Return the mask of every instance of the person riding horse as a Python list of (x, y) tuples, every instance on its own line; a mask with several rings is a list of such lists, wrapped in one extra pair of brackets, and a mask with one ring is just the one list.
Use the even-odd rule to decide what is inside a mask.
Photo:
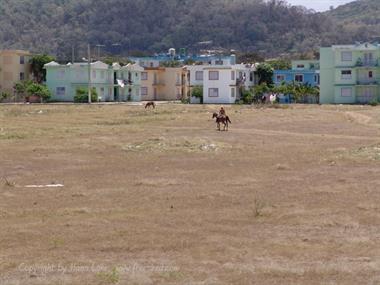
[(226, 113), (223, 107), (222, 106), (219, 112), (219, 116), (222, 117), (226, 117)]
[(224, 130), (228, 130), (229, 123), (231, 123), (231, 121), (227, 115), (224, 108), (222, 106), (219, 111), (219, 113), (216, 113), (216, 111), (213, 115), (213, 118), (216, 118), (217, 127), (220, 132), (220, 124), (222, 123), (224, 126)]

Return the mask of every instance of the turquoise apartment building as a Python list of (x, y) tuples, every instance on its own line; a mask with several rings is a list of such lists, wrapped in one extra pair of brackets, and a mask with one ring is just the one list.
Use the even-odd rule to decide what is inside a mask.
[[(121, 66), (116, 63), (111, 66), (102, 62), (98, 61), (91, 64), (91, 86), (96, 89), (99, 102), (113, 102), (140, 101), (141, 75), (143, 68), (135, 64), (129, 64), (125, 66)], [(46, 69), (46, 84), (52, 94), (52, 100), (60, 102), (73, 102), (77, 88), (88, 88), (88, 66), (87, 62), (62, 65), (55, 62), (50, 62), (43, 67)]]
[(358, 43), (354, 45), (335, 45), (331, 47), (324, 47), (320, 49), (320, 103), (325, 104), (344, 104), (367, 103), (379, 99), (380, 83), (380, 47), (378, 44), (364, 43)]
[(145, 69), (137, 64), (129, 64), (125, 66), (121, 66), (117, 62), (112, 65), (114, 71), (115, 85), (114, 93), (115, 95), (115, 101), (119, 102), (123, 102), (130, 101), (137, 102), (141, 101), (141, 74)]

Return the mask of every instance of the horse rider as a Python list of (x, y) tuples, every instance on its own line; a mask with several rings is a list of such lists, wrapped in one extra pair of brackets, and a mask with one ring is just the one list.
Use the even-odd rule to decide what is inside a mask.
[(221, 107), (219, 112), (219, 116), (221, 117), (225, 117), (226, 115), (225, 109), (222, 107)]

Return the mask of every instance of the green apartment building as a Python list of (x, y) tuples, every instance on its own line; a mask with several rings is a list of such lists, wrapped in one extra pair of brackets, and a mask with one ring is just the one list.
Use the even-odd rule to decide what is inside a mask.
[[(141, 101), (140, 92), (141, 87), (140, 85), (142, 68), (136, 64), (129, 64), (123, 67), (118, 64), (111, 65), (98, 61), (91, 63), (91, 87), (96, 89), (99, 101), (104, 102)], [(59, 64), (56, 62), (50, 62), (43, 67), (46, 69), (46, 84), (52, 94), (52, 100), (62, 102), (73, 102), (77, 89), (81, 88), (88, 89), (89, 73), (88, 63), (84, 62), (64, 65)]]
[(379, 99), (380, 87), (380, 45), (368, 43), (359, 43), (354, 45), (335, 45), (331, 47), (325, 47), (320, 49), (320, 103), (325, 104), (344, 104), (367, 103)]

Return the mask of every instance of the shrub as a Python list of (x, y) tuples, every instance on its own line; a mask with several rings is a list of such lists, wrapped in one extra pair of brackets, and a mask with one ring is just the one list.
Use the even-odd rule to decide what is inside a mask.
[(199, 98), (202, 105), (203, 101), (203, 90), (202, 86), (196, 86), (192, 89), (191, 96), (195, 98)]
[[(79, 88), (76, 90), (76, 94), (74, 97), (74, 102), (77, 103), (88, 103), (88, 89), (84, 88)], [(93, 102), (97, 102), (98, 100), (98, 95), (95, 88), (92, 88), (91, 93), (91, 101)]]
[(254, 99), (254, 97), (251, 91), (248, 90), (244, 90), (242, 93), (242, 100), (244, 104), (252, 104)]
[(377, 99), (375, 98), (376, 99), (372, 99), (369, 103), (369, 105), (373, 106), (377, 106), (379, 103)]
[(0, 102), (2, 102), (2, 101), (7, 99), (11, 97), (11, 94), (6, 92), (2, 92), (0, 95)]
[(29, 96), (36, 96), (40, 97), (43, 101), (49, 100), (51, 98), (51, 94), (48, 88), (44, 85), (36, 83), (32, 83), (26, 87), (26, 91)]

